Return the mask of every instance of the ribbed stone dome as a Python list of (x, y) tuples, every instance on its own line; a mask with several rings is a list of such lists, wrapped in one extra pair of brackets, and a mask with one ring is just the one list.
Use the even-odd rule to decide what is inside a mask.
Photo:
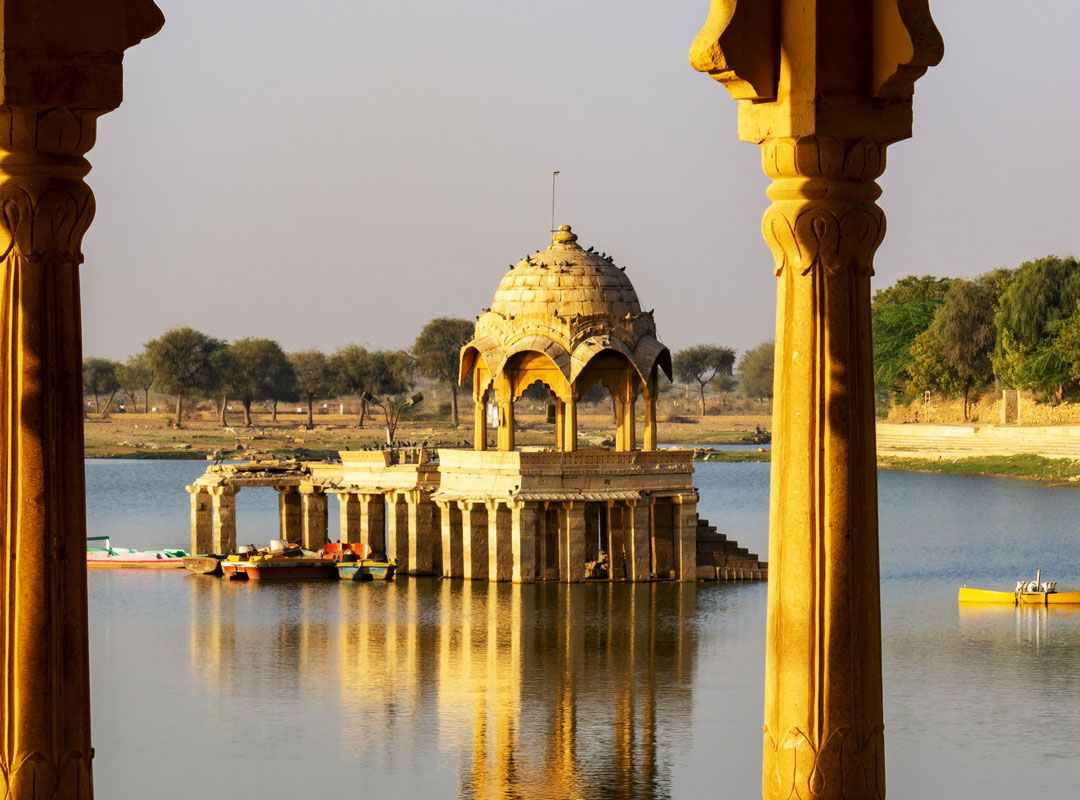
[(642, 312), (635, 290), (625, 273), (609, 258), (582, 248), (577, 242), (577, 237), (568, 225), (563, 225), (553, 236), (552, 244), (548, 248), (518, 262), (502, 279), (495, 293), (490, 311), (505, 317), (536, 315), (564, 317), (606, 315), (618, 317), (635, 316)]

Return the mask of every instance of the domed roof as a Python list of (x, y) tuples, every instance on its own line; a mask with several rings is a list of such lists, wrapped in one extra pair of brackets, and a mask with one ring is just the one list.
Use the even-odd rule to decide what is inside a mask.
[(635, 316), (641, 313), (639, 300), (632, 284), (622, 268), (617, 267), (610, 257), (580, 246), (569, 225), (563, 225), (554, 235), (550, 248), (529, 256), (514, 265), (502, 279), (495, 293), (490, 311), (508, 317), (527, 315), (558, 316), (563, 317), (609, 315), (618, 317)]
[(637, 294), (622, 268), (617, 267), (609, 257), (590, 248), (582, 249), (570, 227), (565, 225), (555, 232), (549, 249), (531, 255), (514, 265), (499, 283), (491, 307), (478, 317), (473, 339), (461, 349), (460, 379), (462, 383), (480, 358), (491, 377), (498, 376), (511, 358), (525, 352), (540, 353), (550, 359), (564, 376), (569, 387), (597, 355), (611, 351), (620, 353), (634, 365), (644, 383), (656, 365), (671, 377), (670, 353), (657, 338), (652, 311), (642, 312)]

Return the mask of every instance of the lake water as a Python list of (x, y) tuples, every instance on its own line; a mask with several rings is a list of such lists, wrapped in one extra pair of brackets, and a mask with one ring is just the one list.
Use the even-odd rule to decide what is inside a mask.
[[(690, 584), (495, 585), (434, 579), (405, 579), (386, 584), (314, 583), (260, 586), (170, 572), (92, 571), (89, 578), (95, 786), (102, 799), (255, 797), (276, 800), (325, 792), (435, 798), (759, 798), (766, 586)], [(1080, 772), (1080, 611), (1070, 609), (958, 608), (955, 589), (961, 584), (1008, 588), (1040, 567), (1064, 588), (1080, 586), (1080, 490), (995, 478), (880, 472), (880, 487), (886, 764), (890, 798), (1074, 796)], [(182, 489), (206, 468), (199, 462), (87, 461), (89, 532), (126, 547), (187, 546), (189, 497)], [(698, 464), (699, 513), (763, 557), (767, 551), (768, 464)], [(272, 490), (245, 490), (237, 496), (240, 540), (262, 543), (276, 531), (276, 497)]]

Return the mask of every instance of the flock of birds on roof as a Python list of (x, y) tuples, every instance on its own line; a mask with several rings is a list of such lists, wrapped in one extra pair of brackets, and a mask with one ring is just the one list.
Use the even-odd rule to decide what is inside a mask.
[[(596, 251), (591, 246), (585, 251), (591, 254), (596, 254), (613, 266), (614, 266), (614, 258), (605, 253)], [(533, 262), (533, 254), (528, 254), (524, 257), (523, 261), (531, 266), (539, 266), (546, 269), (547, 265), (541, 262)], [(568, 267), (572, 267), (574, 263), (567, 261), (559, 262), (555, 266)], [(517, 264), (510, 264), (508, 269), (513, 270), (516, 268)], [(624, 273), (626, 270), (626, 266), (621, 266), (617, 268)]]

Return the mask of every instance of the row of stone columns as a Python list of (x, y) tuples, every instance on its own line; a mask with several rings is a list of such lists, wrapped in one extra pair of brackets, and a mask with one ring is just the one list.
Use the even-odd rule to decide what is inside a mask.
[[(442, 547), (442, 573), (444, 577), (499, 581), (530, 582), (548, 577), (549, 566), (554, 562), (558, 580), (565, 582), (583, 582), (586, 562), (597, 558), (599, 548), (609, 552), (609, 578), (645, 581), (655, 577), (693, 580), (696, 576), (697, 495), (690, 493), (673, 497), (591, 503), (580, 500), (550, 501), (479, 500), (439, 501)], [(604, 542), (602, 547), (593, 546), (598, 538)]]
[[(436, 550), (435, 521), (436, 508), (428, 493), (416, 489), (390, 493), (338, 492), (341, 539), (343, 543), (364, 543), (375, 553), (384, 553), (396, 559), (401, 572), (412, 574), (434, 574)], [(191, 552), (198, 554), (235, 552), (237, 544), (236, 511), (237, 486), (203, 486), (197, 484), (187, 487), (191, 497)], [(301, 543), (306, 549), (317, 550), (328, 542), (328, 496), (321, 486), (278, 486), (279, 537), (287, 541)]]

